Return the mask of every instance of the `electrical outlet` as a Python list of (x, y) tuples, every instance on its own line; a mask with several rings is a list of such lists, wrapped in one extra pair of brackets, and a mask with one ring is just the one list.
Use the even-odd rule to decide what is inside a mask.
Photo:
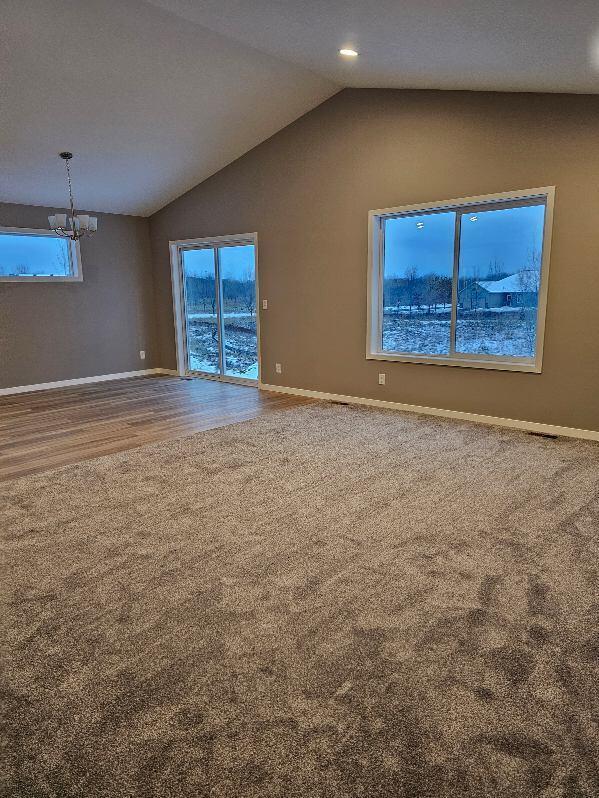
[(386, 374), (384, 373), (379, 373), (378, 378), (378, 384), (381, 385), (385, 385), (386, 383)]
[(268, 301), (267, 299), (263, 299), (262, 302), (262, 309), (266, 310), (268, 307)]
[(140, 350), (139, 355), (140, 359), (143, 360), (145, 359), (146, 355), (146, 354), (145, 350)]
[(282, 367), (280, 363), (276, 363), (275, 366), (276, 373), (281, 374), (282, 372)]

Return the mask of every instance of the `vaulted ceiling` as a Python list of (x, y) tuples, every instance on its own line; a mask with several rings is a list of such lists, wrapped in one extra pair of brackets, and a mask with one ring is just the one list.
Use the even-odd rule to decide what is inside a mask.
[[(157, 5), (290, 62), (314, 70), (342, 86), (594, 93), (599, 92), (599, 2), (593, 0), (397, 0), (204, 0), (150, 0)], [(353, 62), (339, 59), (337, 49), (344, 46), (359, 50), (360, 58)]]
[(236, 158), (337, 91), (339, 87), (319, 75), (231, 39), (152, 4), (134, 0), (3, 0), (0, 23), (5, 29), (1, 69), (4, 82), (0, 129), (0, 200), (17, 203), (64, 206), (65, 199), (64, 165), (56, 153), (71, 149), (75, 197), (80, 206), (91, 210), (143, 214), (151, 213)]
[[(520, 0), (463, 0), (451, 4), (443, 0), (250, 0), (3, 0), (1, 18), (0, 201), (63, 207), (65, 199), (63, 164), (56, 156), (62, 149), (72, 149), (76, 198), (82, 209), (148, 214), (175, 198), (345, 86), (540, 91), (599, 92), (599, 4), (594, 0)], [(337, 49), (352, 45), (361, 55), (353, 61), (339, 59)]]

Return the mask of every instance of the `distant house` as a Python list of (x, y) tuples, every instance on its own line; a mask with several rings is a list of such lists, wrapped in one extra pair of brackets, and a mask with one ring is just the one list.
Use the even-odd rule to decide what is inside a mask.
[(535, 270), (523, 270), (499, 280), (470, 281), (459, 292), (459, 303), (461, 307), (466, 309), (510, 307), (535, 307), (537, 302), (539, 275)]

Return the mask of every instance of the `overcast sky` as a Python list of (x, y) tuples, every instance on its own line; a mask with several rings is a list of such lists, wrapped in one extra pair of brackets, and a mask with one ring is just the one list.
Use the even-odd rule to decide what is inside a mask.
[[(249, 245), (220, 247), (220, 267), (222, 279), (246, 279), (249, 275), (253, 276), (254, 262), (254, 245)], [(213, 249), (184, 250), (184, 261), (186, 274), (192, 276), (202, 276), (206, 274), (214, 275), (214, 260)]]
[[(477, 268), (481, 277), (486, 276), (490, 262), (496, 260), (502, 263), (502, 271), (514, 273), (528, 266), (530, 252), (535, 247), (539, 252), (542, 246), (544, 205), (480, 212), (476, 214), (476, 221), (470, 221), (472, 214), (465, 214), (462, 218), (462, 230), (460, 252), (460, 269), (463, 276), (471, 276)], [(453, 266), (455, 212), (442, 212), (419, 216), (401, 217), (387, 220), (385, 234), (385, 276), (404, 276), (407, 267), (415, 266), (419, 275), (434, 273), (446, 276), (452, 276)]]
[[(68, 252), (66, 240), (50, 236), (27, 236), (12, 234), (1, 234), (0, 239), (0, 273), (14, 273), (15, 268), (21, 265), (26, 266), (28, 274), (63, 274), (68, 273), (68, 260), (65, 261), (63, 256)], [(67, 270), (63, 267), (67, 264)]]

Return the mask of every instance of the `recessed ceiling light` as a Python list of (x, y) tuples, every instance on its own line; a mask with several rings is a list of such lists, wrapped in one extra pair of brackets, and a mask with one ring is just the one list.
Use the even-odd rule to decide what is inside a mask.
[(347, 48), (343, 48), (339, 50), (339, 54), (343, 56), (353, 57), (357, 57), (358, 56), (358, 52), (353, 49)]

